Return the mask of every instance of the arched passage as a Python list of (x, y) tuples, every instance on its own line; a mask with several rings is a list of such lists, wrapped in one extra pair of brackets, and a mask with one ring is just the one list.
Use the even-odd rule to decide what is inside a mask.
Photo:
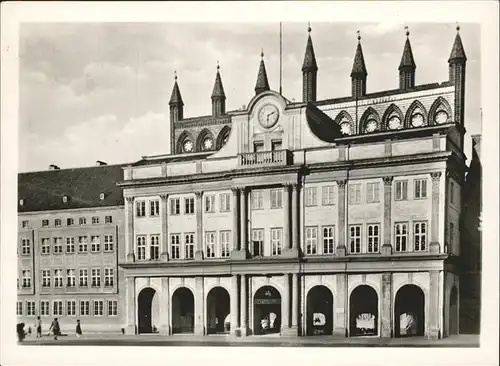
[(331, 292), (326, 286), (319, 285), (312, 288), (307, 295), (307, 319), (306, 317), (307, 325), (307, 335), (332, 335), (333, 331), (333, 296)]
[(194, 298), (193, 294), (190, 289), (183, 287), (179, 287), (174, 293), (172, 297), (172, 333), (194, 333)]
[(210, 290), (207, 296), (207, 334), (224, 333), (229, 332), (230, 328), (229, 320), (230, 306), (230, 296), (227, 290), (222, 287), (215, 287)]
[(360, 285), (351, 292), (350, 299), (350, 307), (349, 332), (350, 336), (378, 335), (378, 296), (375, 290), (371, 286), (365, 285)]
[(423, 336), (425, 331), (425, 296), (421, 288), (415, 285), (405, 285), (398, 290), (395, 299), (395, 315), (394, 319), (395, 323), (395, 336), (398, 337), (419, 336)]
[(450, 293), (450, 298), (449, 321), (449, 335), (454, 335), (459, 333), (458, 328), (458, 321), (459, 317), (458, 310), (458, 292), (455, 286), (453, 286)]
[(152, 333), (157, 332), (157, 328), (155, 324), (159, 317), (159, 308), (158, 297), (155, 290), (149, 287), (147, 287), (140, 292), (138, 296), (138, 334)]
[(254, 329), (256, 330), (255, 334), (260, 334), (279, 333), (281, 326), (281, 296), (278, 290), (271, 286), (264, 286), (256, 291), (254, 298)]

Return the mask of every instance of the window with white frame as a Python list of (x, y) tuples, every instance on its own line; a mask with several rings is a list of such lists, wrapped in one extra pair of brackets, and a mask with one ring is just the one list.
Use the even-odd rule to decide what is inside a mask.
[(100, 236), (91, 236), (91, 252), (100, 252), (101, 248), (101, 245)]
[(137, 236), (136, 241), (137, 245), (136, 246), (136, 252), (137, 260), (145, 260), (146, 258), (146, 236)]
[(407, 247), (408, 235), (408, 224), (406, 223), (396, 223), (395, 226), (395, 251), (398, 252), (405, 252), (409, 249)]
[(42, 222), (42, 227), (48, 227), (49, 225), (49, 220), (45, 219), (43, 219)]
[(76, 285), (76, 278), (75, 269), (67, 269), (66, 280), (67, 278), (67, 287), (75, 287)]
[(252, 256), (256, 257), (263, 256), (264, 254), (263, 248), (264, 242), (264, 230), (262, 229), (252, 229), (252, 242), (251, 244), (252, 246), (251, 250)]
[(107, 252), (112, 252), (114, 249), (114, 244), (113, 235), (105, 235), (104, 238), (104, 251)]
[(159, 235), (151, 235), (150, 238), (150, 259), (153, 260), (159, 260), (160, 258), (160, 245), (159, 241), (160, 237)]
[(53, 315), (56, 316), (62, 316), (63, 314), (63, 302), (60, 300), (54, 300), (53, 303)]
[(265, 193), (261, 190), (252, 190), (251, 193), (252, 205), (252, 209), (255, 210), (263, 209), (263, 193)]
[(44, 255), (50, 254), (50, 239), (48, 238), (42, 238), (41, 241), (41, 254)]
[(317, 187), (306, 187), (305, 190), (305, 206), (316, 206), (317, 204)]
[(205, 236), (206, 258), (214, 258), (216, 252), (215, 248), (216, 244), (216, 233), (214, 232), (207, 232), (206, 231)]
[(427, 196), (427, 180), (425, 179), (415, 179), (414, 182), (414, 198), (417, 199), (422, 198), (426, 198)]
[(79, 220), (79, 225), (86, 225), (86, 218), (84, 217), (80, 217)]
[(171, 258), (174, 259), (180, 259), (180, 234), (171, 234), (170, 239), (171, 246), (170, 250)]
[(281, 189), (273, 189), (270, 191), (271, 205), (271, 209), (283, 208), (282, 201), (282, 196), (283, 190)]
[(313, 255), (318, 254), (317, 245), (318, 240), (317, 229), (316, 227), (307, 227), (305, 228), (306, 238), (306, 255)]
[(22, 255), (30, 255), (31, 253), (31, 248), (30, 239), (26, 238), (23, 238), (21, 241)]
[(195, 201), (194, 197), (188, 197), (184, 199), (185, 205), (185, 214), (194, 214), (195, 210)]
[[(62, 225), (62, 220), (60, 219), (55, 219), (54, 222), (55, 227), (61, 227)], [(45, 226), (48, 226), (48, 221), (47, 219), (47, 225)]]
[(104, 286), (107, 287), (113, 287), (114, 285), (114, 268), (105, 268), (104, 271)]
[(159, 216), (160, 212), (160, 204), (159, 200), (151, 200), (150, 203), (150, 216)]
[(80, 253), (84, 253), (88, 251), (88, 241), (86, 236), (80, 236), (78, 237), (79, 245), (79, 251)]
[(112, 217), (113, 216), (108, 215), (106, 216), (105, 217), (105, 224), (111, 224), (113, 222)]
[(50, 314), (50, 308), (49, 301), (43, 300), (41, 300), (40, 303), (40, 315), (43, 316), (49, 316)]
[(187, 233), (185, 234), (184, 235), (184, 240), (185, 250), (184, 255), (185, 259), (193, 259), (194, 257), (194, 233)]
[(66, 314), (69, 316), (76, 316), (76, 300), (67, 300), (66, 303)]
[(80, 316), (89, 316), (90, 314), (90, 301), (88, 300), (80, 300)]
[(282, 228), (274, 228), (272, 229), (271, 230), (271, 249), (272, 255), (281, 255), (282, 251), (282, 242), (283, 232)]
[(87, 287), (88, 285), (88, 269), (84, 268), (80, 268), (79, 271), (79, 286), (82, 287)]
[(453, 204), (455, 203), (455, 186), (453, 181), (451, 181), (450, 184), (450, 203)]
[(350, 253), (361, 253), (361, 225), (351, 225), (349, 228), (349, 235), (350, 249)]
[(361, 201), (361, 184), (359, 183), (355, 183), (357, 184), (350, 184), (349, 187), (349, 203), (360, 203)]
[(231, 232), (229, 231), (221, 231), (220, 234), (220, 249), (221, 253), (220, 256), (223, 257), (229, 257), (230, 255), (230, 244)]
[(145, 217), (146, 215), (146, 202), (144, 201), (136, 201), (136, 217)]
[(210, 213), (215, 212), (215, 195), (211, 194), (205, 196), (205, 212), (206, 212)]
[(425, 222), (415, 222), (414, 225), (414, 251), (425, 251), (427, 248), (427, 223)]
[(63, 252), (62, 238), (58, 237), (59, 238), (54, 238), (54, 251), (53, 249), (54, 254), (62, 254)]
[[(73, 237), (66, 237), (66, 252), (67, 254), (71, 254), (75, 253), (75, 238)], [(62, 238), (56, 238), (55, 239), (56, 242), (56, 239), (60, 240), (62, 243)]]
[(42, 283), (42, 287), (50, 287), (51, 283), (51, 277), (50, 270), (48, 269), (42, 269), (41, 271)]
[(380, 228), (379, 224), (370, 224), (368, 225), (367, 226), (367, 252), (370, 253), (378, 253), (379, 251), (380, 233)]
[(396, 181), (395, 184), (395, 200), (407, 200), (407, 193), (408, 185), (408, 181)]
[(58, 288), (63, 287), (63, 280), (62, 269), (55, 269), (54, 272), (54, 287)]
[(173, 215), (179, 215), (180, 213), (180, 198), (171, 198), (170, 201), (170, 214)]
[(16, 315), (21, 316), (23, 315), (23, 302), (21, 301), (17, 301), (16, 311)]
[(335, 242), (335, 233), (334, 226), (324, 226), (323, 229), (323, 254), (334, 254)]
[(27, 269), (26, 270), (22, 270), (22, 284), (23, 288), (30, 288), (31, 286), (31, 278), (32, 278), (31, 274), (31, 270)]
[(29, 221), (25, 220), (23, 220), (22, 223), (22, 228), (28, 228), (29, 226)]
[(91, 273), (91, 286), (94, 287), (100, 287), (101, 285), (101, 272), (100, 268), (92, 268)]
[(74, 219), (72, 218), (67, 218), (67, 226), (73, 226), (74, 224)]
[(116, 300), (108, 300), (108, 316), (117, 316), (118, 314), (118, 301)]
[(380, 202), (379, 201), (379, 183), (377, 182), (370, 182), (372, 183), (367, 183), (366, 188), (366, 192), (367, 196), (366, 199), (368, 203)]
[(334, 186), (335, 185), (328, 185), (322, 187), (322, 205), (332, 205), (335, 203)]
[(103, 316), (104, 314), (104, 301), (102, 300), (94, 300), (93, 303), (94, 312), (94, 316)]
[(223, 212), (227, 212), (231, 210), (231, 194), (227, 193), (223, 193), (219, 195), (220, 199), (220, 211)]
[(26, 301), (26, 315), (29, 316), (35, 316), (36, 314), (36, 312), (35, 301)]

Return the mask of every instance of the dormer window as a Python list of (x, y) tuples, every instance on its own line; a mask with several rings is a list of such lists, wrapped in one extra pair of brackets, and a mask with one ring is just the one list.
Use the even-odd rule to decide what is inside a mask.
[(100, 197), (99, 195), (100, 199), (100, 200), (104, 200), (105, 196), (105, 194), (104, 193), (100, 193)]

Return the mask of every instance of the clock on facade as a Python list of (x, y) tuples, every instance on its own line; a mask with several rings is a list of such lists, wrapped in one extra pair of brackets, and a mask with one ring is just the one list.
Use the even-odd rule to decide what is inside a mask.
[(342, 134), (349, 135), (351, 134), (351, 126), (349, 122), (342, 122), (340, 126)]
[(186, 140), (183, 144), (183, 148), (185, 152), (192, 152), (193, 148), (193, 144), (192, 141), (188, 140)]
[(423, 125), (424, 123), (424, 119), (422, 115), (423, 114), (416, 113), (418, 114), (414, 114), (411, 119), (411, 123), (413, 127), (419, 127)]
[(368, 120), (365, 126), (365, 132), (366, 132), (370, 133), (375, 131), (377, 128), (377, 122), (374, 120)]
[(442, 124), (447, 122), (448, 120), (448, 114), (444, 111), (440, 111), (436, 113), (435, 118), (435, 122), (439, 124)]
[(203, 140), (203, 148), (206, 150), (210, 150), (213, 146), (213, 140), (209, 137), (208, 137)]
[(260, 124), (265, 128), (270, 128), (274, 126), (277, 122), (279, 117), (279, 111), (277, 107), (275, 105), (271, 104), (267, 104), (262, 107), (258, 113), (258, 119)]
[(389, 119), (388, 124), (390, 130), (395, 130), (400, 128), (401, 126), (401, 121), (399, 117), (398, 116), (394, 116)]

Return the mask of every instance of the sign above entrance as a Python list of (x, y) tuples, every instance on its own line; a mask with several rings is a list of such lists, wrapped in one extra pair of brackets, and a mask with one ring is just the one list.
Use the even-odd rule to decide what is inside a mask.
[(255, 299), (255, 304), (281, 304), (281, 299)]

